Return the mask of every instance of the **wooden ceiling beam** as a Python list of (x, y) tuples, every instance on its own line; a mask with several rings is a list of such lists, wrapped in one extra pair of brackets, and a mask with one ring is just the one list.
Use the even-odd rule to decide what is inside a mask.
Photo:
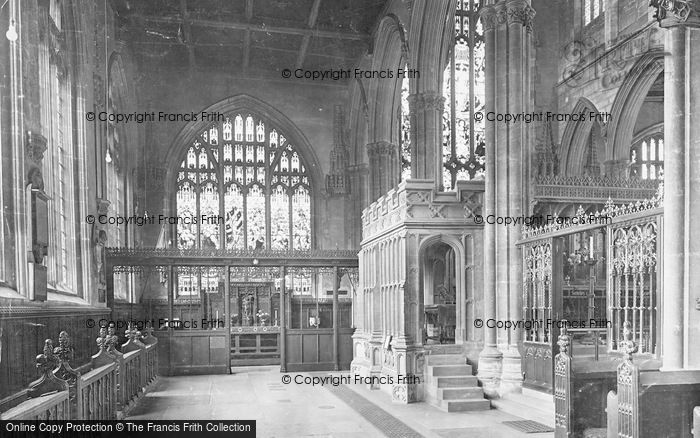
[[(289, 35), (310, 36), (333, 39), (357, 41), (368, 41), (370, 37), (368, 34), (349, 32), (323, 30), (297, 27), (281, 26), (230, 21), (225, 21), (191, 18), (189, 21), (190, 25), (214, 28), (228, 30), (236, 30), (256, 32), (275, 33)], [(165, 24), (180, 24), (183, 20), (178, 17), (143, 16), (145, 22)]]
[(190, 69), (194, 70), (196, 68), (196, 64), (194, 48), (192, 44), (192, 35), (191, 28), (189, 20), (189, 12), (187, 8), (187, 0), (180, 0), (180, 12), (182, 16), (182, 21), (181, 23), (184, 42), (187, 48), (188, 54), (188, 60)]
[[(302, 68), (311, 39), (311, 35), (310, 34), (304, 35), (302, 41), (299, 52), (296, 62), (296, 68), (298, 69)], [(320, 7), (321, 0), (314, 0), (309, 16), (307, 23), (308, 28), (312, 29), (315, 27)]]
[[(251, 40), (251, 30), (245, 30), (244, 41), (244, 45), (242, 67), (245, 72), (249, 67), (250, 62)], [(254, 0), (246, 0), (245, 13), (246, 20), (248, 23), (252, 20), (253, 14)]]

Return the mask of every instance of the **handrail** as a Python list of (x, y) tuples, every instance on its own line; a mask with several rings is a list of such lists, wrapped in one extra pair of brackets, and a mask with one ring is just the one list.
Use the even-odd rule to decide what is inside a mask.
[(70, 420), (69, 391), (65, 390), (56, 393), (46, 394), (39, 397), (30, 399), (17, 406), (10, 409), (0, 415), (0, 420)]

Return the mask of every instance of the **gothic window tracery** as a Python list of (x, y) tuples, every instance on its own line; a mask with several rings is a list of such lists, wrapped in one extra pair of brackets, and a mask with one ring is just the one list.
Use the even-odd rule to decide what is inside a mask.
[(635, 142), (630, 150), (631, 172), (631, 176), (643, 179), (649, 179), (654, 180), (663, 178), (664, 146), (663, 132), (656, 132), (656, 133), (645, 136)]
[(443, 77), (443, 93), (445, 100), (443, 116), (443, 185), (445, 190), (453, 190), (457, 180), (470, 180), (484, 175), (484, 120), (475, 120), (474, 115), (483, 111), (485, 93), (484, 48), (483, 29), (478, 14), (483, 0), (458, 0), (454, 22), (455, 28), (451, 53)]
[[(308, 250), (311, 246), (311, 190), (309, 176), (305, 163), (297, 148), (269, 123), (255, 114), (238, 113), (228, 115), (223, 122), (212, 125), (203, 131), (192, 141), (180, 166), (177, 178), (176, 211), (180, 221), (177, 225), (177, 247), (181, 249), (271, 250)], [(196, 221), (184, 220), (194, 217)]]

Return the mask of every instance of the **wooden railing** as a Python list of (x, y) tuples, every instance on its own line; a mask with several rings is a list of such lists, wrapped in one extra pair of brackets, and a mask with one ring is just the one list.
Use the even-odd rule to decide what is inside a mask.
[(42, 376), (30, 385), (26, 393), (28, 399), (0, 415), (1, 420), (68, 420), (72, 419), (89, 420), (106, 420), (123, 418), (130, 407), (155, 379), (157, 375), (157, 340), (149, 330), (144, 337), (131, 324), (126, 332), (128, 341), (121, 346), (122, 352), (116, 350), (117, 338), (114, 327), (102, 328), (96, 341), (99, 349), (88, 364), (79, 368), (84, 374), (72, 368), (70, 364), (73, 354), (68, 334), (64, 331), (59, 336), (59, 346), (54, 349), (52, 340), (47, 339), (42, 353), (37, 358), (37, 366)]

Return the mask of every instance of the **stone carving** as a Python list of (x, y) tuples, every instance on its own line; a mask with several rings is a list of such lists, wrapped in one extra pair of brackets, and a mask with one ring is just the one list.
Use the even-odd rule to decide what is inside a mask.
[(528, 32), (532, 32), (532, 19), (534, 18), (535, 12), (533, 8), (526, 3), (516, 3), (514, 4), (508, 4), (506, 11), (507, 21), (508, 25), (515, 24), (520, 24), (527, 28)]
[(495, 29), (497, 22), (497, 18), (495, 9), (491, 6), (485, 6), (481, 9), (480, 16), (484, 32), (490, 31)]
[(326, 176), (326, 188), (329, 194), (334, 195), (348, 194), (350, 190), (349, 178), (347, 174), (347, 170), (349, 163), (349, 152), (345, 142), (345, 132), (344, 127), (345, 125), (343, 108), (340, 104), (334, 107), (334, 148), (330, 154), (331, 170), (330, 174)]
[(431, 93), (418, 93), (412, 94), (408, 97), (410, 111), (412, 115), (429, 111), (437, 111), (441, 113), (443, 112), (445, 99), (442, 95)]
[(673, 18), (681, 22), (687, 22), (691, 15), (696, 16), (700, 14), (700, 6), (696, 0), (651, 0), (649, 6), (656, 9), (654, 16), (655, 19), (660, 22), (667, 18)]
[(30, 160), (39, 165), (40, 165), (43, 159), (44, 153), (47, 149), (47, 139), (42, 135), (32, 131), (27, 131), (26, 134), (25, 145), (26, 157)]
[(407, 385), (403, 384), (394, 384), (392, 388), (392, 401), (397, 401), (403, 403), (408, 403)]
[[(617, 206), (607, 202), (604, 208), (591, 214), (595, 221), (601, 222), (600, 218), (611, 218), (639, 213), (650, 210), (659, 209), (663, 207), (663, 184), (660, 182), (656, 195), (650, 199), (641, 200), (628, 204)], [(555, 220), (547, 224), (536, 227), (531, 227), (523, 226), (522, 231), (522, 238), (528, 238), (540, 236), (553, 232), (577, 227), (581, 224), (591, 222), (590, 215), (587, 215), (578, 221), (559, 221)]]

